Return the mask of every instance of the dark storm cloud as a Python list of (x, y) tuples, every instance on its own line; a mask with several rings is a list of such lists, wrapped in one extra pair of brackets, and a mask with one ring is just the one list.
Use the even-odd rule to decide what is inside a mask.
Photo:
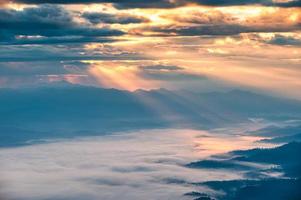
[(108, 3), (113, 3), (116, 7), (120, 9), (133, 8), (172, 8), (176, 7), (183, 6), (188, 3), (187, 1), (183, 0), (174, 1), (166, 0), (154, 0), (150, 1), (134, 0), (126, 0), (122, 1), (114, 0), (107, 0)]
[(252, 5), (256, 5), (280, 7), (301, 7), (301, 0), (293, 0), (285, 2), (275, 2), (272, 0), (192, 0), (192, 1), (201, 5), (214, 6), (237, 6)]
[(258, 26), (254, 25), (252, 26), (236, 24), (203, 24), (205, 25), (189, 26), (179, 27), (171, 26), (167, 26), (145, 27), (145, 29), (139, 30), (135, 30), (136, 33), (142, 33), (145, 31), (150, 31), (154, 33), (154, 35), (169, 36), (169, 35), (190, 36), (200, 36), (205, 35), (218, 36), (237, 35), (241, 33), (270, 32), (283, 32), (296, 31), (301, 29), (301, 26), (297, 25), (287, 26), (268, 25), (264, 26)]
[(286, 7), (300, 7), (301, 5), (301, 1), (299, 0), (294, 0), (286, 2), (275, 2), (272, 0), (190, 0), (193, 2), (197, 3), (201, 5), (214, 6), (230, 6), (249, 5), (254, 5), (256, 4), (266, 6)]
[(86, 12), (81, 16), (86, 19), (91, 23), (94, 24), (102, 23), (113, 24), (123, 24), (140, 23), (146, 22), (150, 21), (145, 18), (137, 16), (125, 14), (112, 14), (96, 12)]
[(85, 43), (89, 43), (93, 42), (102, 43), (108, 43), (116, 41), (118, 41), (113, 39), (107, 38), (92, 37), (72, 36), (66, 36), (64, 37), (51, 37), (33, 38), (27, 37), (18, 39), (16, 40), (6, 40), (0, 41), (0, 45), (47, 45), (62, 44), (66, 44)]
[[(33, 37), (29, 38), (34, 42), (46, 44), (48, 42), (52, 43), (77, 42), (91, 41), (96, 40), (95, 37), (105, 37), (122, 35), (123, 32), (106, 28), (94, 28), (84, 24), (79, 24), (74, 21), (71, 14), (60, 6), (45, 4), (37, 7), (29, 8), (25, 8), (24, 10), (20, 11), (8, 9), (0, 9), (0, 42), (7, 43), (26, 43), (26, 39), (22, 38), (18, 41), (18, 36), (33, 36), (56, 37), (63, 37), (61, 38), (38, 38)], [(70, 36), (79, 36), (76, 38), (70, 38)], [(29, 39), (27, 43), (31, 43)]]
[(275, 45), (296, 46), (301, 46), (301, 39), (299, 39), (292, 37), (288, 37), (280, 35), (276, 35), (273, 39), (269, 40), (267, 43)]
[(45, 45), (34, 45), (30, 46), (24, 45), (7, 45), (3, 49), (0, 45), (0, 62), (27, 62), (50, 61), (70, 61), (91, 60), (151, 60), (148, 57), (133, 53), (132, 54), (128, 53), (123, 53), (116, 55), (112, 52), (111, 54), (98, 53), (93, 51), (88, 53), (80, 44), (69, 44), (67, 45), (52, 45), (45, 47)]
[(170, 8), (178, 6), (183, 5), (187, 2), (183, 0), (171, 2), (170, 0), (154, 0), (150, 1), (134, 0), (15, 0), (15, 2), (18, 2), (28, 4), (43, 4), (47, 3), (52, 4), (79, 4), (100, 3), (113, 3), (116, 7), (121, 8)]
[(150, 1), (134, 0), (15, 0), (18, 2), (30, 4), (41, 4), (45, 3), (60, 4), (76, 4), (99, 3), (113, 3), (116, 7), (121, 8), (171, 8), (185, 5), (191, 3), (202, 5), (213, 6), (225, 6), (248, 5), (252, 5), (257, 4), (265, 6), (291, 7), (301, 7), (301, 0), (296, 0), (285, 2), (274, 2), (271, 0), (177, 0), (173, 1), (167, 0), (154, 0)]
[(91, 60), (96, 61), (94, 60), (107, 61), (126, 60), (151, 60), (151, 58), (141, 56), (137, 55), (138, 56), (132, 55), (117, 55), (119, 56), (113, 55), (106, 55), (90, 56), (80, 55), (78, 56), (74, 55), (75, 56), (62, 55), (54, 54), (49, 56), (45, 55), (39, 56), (36, 56), (40, 54), (35, 54), (35, 55), (20, 57), (16, 56), (0, 57), (0, 62), (28, 62), (47, 61), (67, 61), (78, 60), (76, 61), (85, 60)]
[(279, 3), (275, 3), (276, 6), (283, 7), (301, 7), (301, 0), (297, 0), (293, 1)]

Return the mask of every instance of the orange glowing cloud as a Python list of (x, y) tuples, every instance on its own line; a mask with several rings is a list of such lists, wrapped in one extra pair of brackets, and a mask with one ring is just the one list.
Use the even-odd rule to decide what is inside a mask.
[[(125, 35), (111, 37), (115, 39), (104, 44), (100, 42), (82, 43), (76, 46), (66, 45), (76, 52), (75, 57), (80, 54), (82, 60), (86, 57), (92, 61), (82, 61), (89, 65), (86, 73), (104, 87), (111, 87), (128, 90), (145, 89), (150, 89), (169, 86), (166, 82), (179, 83), (179, 80), (169, 80), (172, 74), (182, 75), (189, 78), (206, 76), (211, 79), (217, 79), (235, 85), (288, 93), (295, 96), (301, 95), (292, 94), (300, 88), (301, 40), (301, 12), (300, 8), (291, 8), (269, 7), (254, 5), (250, 6), (210, 7), (195, 5), (186, 5), (178, 8), (160, 9), (151, 8), (147, 9), (139, 8), (119, 9), (109, 4), (84, 4), (80, 5), (62, 5), (70, 14), (73, 21), (80, 25), (91, 28), (111, 28), (123, 31)], [(86, 12), (110, 13), (112, 15), (128, 16), (137, 16), (148, 19), (139, 23), (125, 24), (115, 23), (90, 23), (82, 15)], [(179, 66), (181, 72), (164, 70), (153, 72), (147, 76), (142, 72), (141, 66), (163, 64), (168, 65)], [(23, 5), (10, 3), (0, 0), (1, 4), (16, 11), (22, 9)], [(79, 77), (67, 76), (66, 81), (77, 83)], [(32, 35), (25, 38), (34, 39), (40, 35)], [(155, 72), (159, 74), (161, 79), (154, 77)], [(16, 35), (16, 39), (23, 39), (21, 35)], [(93, 61), (104, 58), (108, 61)], [(124, 61), (117, 60), (124, 55)], [(59, 49), (63, 51), (63, 47)]]
[(97, 62), (91, 62), (91, 66), (88, 70), (89, 74), (96, 78), (100, 85), (111, 88), (116, 88), (133, 91), (141, 88), (148, 89), (155, 88), (156, 86), (155, 82), (145, 80), (139, 75), (139, 71), (136, 67), (120, 65), (119, 63), (115, 63)]

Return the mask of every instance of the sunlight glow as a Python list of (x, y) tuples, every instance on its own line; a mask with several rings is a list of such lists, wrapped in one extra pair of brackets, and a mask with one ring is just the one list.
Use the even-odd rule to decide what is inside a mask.
[(137, 68), (129, 66), (122, 66), (117, 64), (117, 65), (111, 63), (109, 64), (102, 62), (94, 62), (88, 70), (91, 75), (95, 77), (100, 84), (105, 87), (112, 88), (116, 88), (133, 91), (141, 88), (148, 89), (155, 88), (155, 84), (153, 82), (144, 80), (144, 79), (139, 76)]

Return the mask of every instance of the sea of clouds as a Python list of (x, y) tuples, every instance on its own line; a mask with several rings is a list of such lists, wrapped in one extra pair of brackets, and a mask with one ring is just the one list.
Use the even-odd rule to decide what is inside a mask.
[(81, 138), (53, 141), (46, 143), (14, 148), (0, 149), (0, 187), (0, 192), (5, 199), (40, 200), (45, 199), (68, 200), (97, 200), (101, 199), (112, 200), (120, 199), (127, 200), (133, 200), (150, 199), (154, 200), (169, 199), (188, 199), (182, 194), (195, 190), (209, 191), (208, 189), (192, 185), (188, 183), (212, 180), (218, 180), (235, 179), (243, 177), (242, 173), (218, 170), (205, 170), (191, 169), (183, 166), (188, 163), (216, 153), (220, 153), (241, 147), (248, 148), (254, 146), (250, 138), (234, 134), (230, 135), (224, 131), (219, 131), (226, 134), (213, 134), (207, 131), (166, 129), (162, 130), (149, 130), (116, 134), (98, 137)]

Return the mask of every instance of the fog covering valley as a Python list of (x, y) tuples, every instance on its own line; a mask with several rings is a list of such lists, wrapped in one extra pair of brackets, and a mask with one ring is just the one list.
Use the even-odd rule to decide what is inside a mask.
[(0, 130), (1, 186), (0, 193), (3, 199), (46, 199), (67, 199), (92, 200), (101, 199), (112, 200), (121, 198), (130, 200), (147, 199), (189, 199), (198, 200), (219, 199), (223, 200), (242, 199), (299, 199), (301, 159), (297, 156), (301, 149), (300, 137), (301, 129), (300, 117), (301, 109), (301, 101), (270, 96), (247, 91), (235, 90), (224, 92), (195, 93), (183, 90), (173, 91), (164, 89), (152, 90), (139, 90), (132, 92), (114, 89), (104, 89), (63, 83), (63, 84), (30, 88), (0, 90), (1, 120)]

